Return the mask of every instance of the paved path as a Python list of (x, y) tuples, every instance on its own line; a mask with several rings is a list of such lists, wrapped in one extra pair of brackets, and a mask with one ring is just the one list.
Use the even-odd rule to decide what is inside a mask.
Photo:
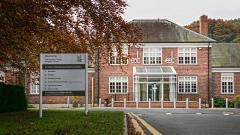
[(165, 110), (158, 109), (154, 109), (150, 110), (146, 109), (127, 109), (126, 112), (132, 112), (136, 114), (142, 118), (158, 130), (164, 135), (240, 135), (240, 110), (234, 109), (201, 109), (203, 110), (195, 109), (163, 109)]

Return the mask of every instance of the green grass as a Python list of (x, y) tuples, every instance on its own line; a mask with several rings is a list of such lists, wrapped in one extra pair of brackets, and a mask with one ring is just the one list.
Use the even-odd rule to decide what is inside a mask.
[(83, 111), (49, 110), (43, 112), (43, 117), (41, 120), (38, 115), (38, 111), (17, 112), (13, 113), (0, 113), (0, 135), (123, 135), (124, 119), (124, 112), (97, 111), (89, 112), (87, 116), (85, 115)]

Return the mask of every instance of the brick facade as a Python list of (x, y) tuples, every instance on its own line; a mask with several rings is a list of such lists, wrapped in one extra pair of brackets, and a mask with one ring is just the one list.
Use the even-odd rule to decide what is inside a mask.
[[(150, 66), (148, 65), (143, 64), (143, 50), (142, 48), (139, 48), (135, 49), (130, 49), (130, 57), (132, 57), (132, 58), (136, 57), (137, 50), (138, 52), (139, 62), (138, 64), (134, 63), (131, 62), (131, 58), (128, 60), (128, 64), (126, 65), (118, 66), (120, 65), (111, 65), (107, 64), (101, 66), (105, 67), (100, 71), (100, 97), (103, 99), (109, 99), (113, 98), (118, 101), (123, 101), (124, 97), (128, 101), (132, 101), (133, 99), (133, 67), (144, 66)], [(163, 49), (162, 47), (162, 64), (156, 65), (150, 65), (153, 66), (173, 66), (177, 73), (177, 76), (197, 76), (197, 94), (181, 94), (181, 96), (184, 96), (184, 101), (187, 97), (193, 100), (192, 96), (195, 96), (197, 101), (199, 96), (200, 97), (204, 100), (208, 100), (208, 48), (206, 47), (197, 47), (197, 64), (191, 65), (184, 65), (178, 64), (178, 48), (168, 48), (164, 47)], [(128, 76), (128, 93), (126, 94), (109, 94), (109, 76), (122, 76), (120, 75)], [(170, 58), (171, 56), (171, 52), (173, 52), (174, 63), (172, 64), (164, 62), (166, 58)]]
[[(155, 20), (133, 20), (132, 23), (141, 29), (143, 36), (142, 44), (144, 45), (137, 48), (129, 48), (129, 57), (127, 65), (111, 65), (105, 62), (106, 63), (99, 62), (100, 66), (99, 73), (96, 66), (95, 72), (89, 72), (88, 85), (88, 100), (89, 104), (94, 103), (98, 103), (98, 99), (101, 98), (101, 103), (104, 103), (105, 99), (111, 100), (113, 98), (115, 102), (115, 106), (123, 106), (123, 100), (126, 99), (127, 103), (126, 107), (132, 107), (136, 106), (134, 94), (134, 69), (137, 67), (144, 67), (153, 66), (158, 67), (169, 66), (175, 69), (176, 73), (176, 89), (177, 107), (186, 107), (184, 101), (188, 98), (190, 102), (189, 107), (197, 107), (198, 98), (201, 98), (203, 104), (208, 104), (210, 98), (218, 96), (224, 98), (233, 99), (234, 96), (240, 94), (240, 84), (238, 80), (240, 80), (240, 68), (237, 68), (239, 72), (234, 72), (234, 94), (221, 94), (221, 72), (212, 72), (219, 60), (215, 60), (220, 56), (225, 57), (220, 59), (221, 62), (224, 59), (229, 60), (228, 55), (216, 54), (216, 50), (227, 50), (219, 48), (219, 45), (215, 45), (215, 52), (213, 47), (211, 48), (215, 40), (208, 38), (208, 17), (204, 15), (200, 17), (200, 25), (199, 34), (196, 33), (167, 20), (163, 20), (159, 19)], [(127, 86), (128, 90), (127, 93), (115, 94), (109, 93), (109, 76), (128, 76), (128, 81)], [(151, 64), (153, 65), (143, 64), (143, 48), (148, 46), (162, 48), (161, 64)], [(179, 86), (178, 77), (181, 76), (197, 76), (197, 93), (191, 92), (188, 94), (178, 92), (178, 84)], [(196, 60), (196, 64), (179, 64), (178, 57), (178, 48), (196, 48), (197, 52)], [(68, 100), (68, 96), (43, 96), (43, 103), (48, 104), (67, 104)], [(25, 82), (26, 88), (26, 95), (30, 104), (37, 104), (39, 101), (39, 94), (30, 94), (30, 75), (26, 74)], [(5, 83), (16, 84), (22, 83), (17, 72), (13, 72), (10, 70), (5, 72)], [(173, 107), (173, 102), (165, 101), (163, 107)], [(160, 102), (152, 102), (152, 108), (161, 107)], [(142, 101), (139, 107), (148, 107), (148, 102)], [(80, 104), (84, 104), (84, 97), (78, 97)], [(217, 65), (217, 67), (224, 68), (224, 66), (232, 67), (224, 63), (221, 65)], [(173, 58), (173, 63), (166, 61)], [(104, 61), (107, 59), (102, 57), (100, 61)], [(234, 65), (234, 67), (239, 67), (239, 65)], [(237, 57), (233, 57), (234, 61)], [(70, 104), (71, 102), (71, 95), (70, 97)], [(225, 54), (231, 54), (230, 52)]]
[[(235, 96), (240, 94), (240, 84), (238, 80), (240, 80), (240, 72), (234, 72), (234, 94), (221, 94), (221, 72), (213, 72), (209, 74), (212, 75), (212, 80), (208, 80), (208, 47), (197, 47), (197, 64), (191, 65), (182, 65), (178, 63), (178, 48), (172, 48), (162, 47), (162, 64), (156, 65), (150, 65), (151, 66), (173, 66), (176, 71), (177, 76), (197, 76), (197, 94), (177, 94), (178, 101), (183, 101), (187, 98), (189, 98), (189, 101), (197, 101), (199, 97), (202, 99), (202, 103), (206, 103), (209, 99), (208, 98), (209, 91), (214, 90), (213, 97), (229, 98), (231, 101)], [(143, 63), (143, 48), (129, 48), (130, 53), (130, 57), (127, 65), (111, 65), (107, 64), (101, 65), (99, 85), (99, 98), (101, 98), (103, 104), (105, 99), (114, 99), (114, 101), (123, 101), (125, 97), (127, 101), (133, 101), (133, 86), (134, 82), (133, 77), (133, 68), (141, 66), (149, 66)], [(125, 94), (109, 94), (109, 76), (128, 76), (128, 92)], [(93, 87), (94, 94), (93, 103), (98, 103), (97, 99), (97, 95), (95, 94), (98, 89), (96, 83), (96, 72), (90, 72), (88, 81), (89, 93), (88, 101), (90, 105), (92, 102), (92, 89)], [(67, 104), (68, 100), (68, 96), (43, 96), (43, 103), (48, 104)], [(29, 78), (26, 78), (26, 94), (29, 104), (38, 104), (39, 100), (39, 94), (30, 94), (30, 78), (26, 75)], [(4, 72), (5, 76), (5, 83), (14, 84), (19, 84), (19, 77), (18, 73), (9, 70)], [(174, 63), (167, 63), (165, 58), (170, 58), (173, 53)], [(136, 58), (138, 52), (139, 63), (132, 63), (131, 60), (132, 58)], [(79, 97), (79, 104), (84, 104), (84, 97)], [(208, 90), (208, 82), (212, 82), (212, 88)], [(71, 95), (70, 97), (70, 104), (71, 102)], [(129, 104), (129, 106), (135, 106), (130, 104)], [(153, 103), (153, 107), (156, 105)], [(178, 89), (178, 82), (177, 87)]]
[(227, 98), (231, 100), (237, 95), (240, 95), (240, 82), (239, 84), (240, 76), (240, 72), (237, 72), (233, 73), (234, 77), (234, 93), (232, 94), (222, 94), (221, 91), (221, 72), (214, 72), (213, 75), (213, 85), (214, 93), (215, 97)]

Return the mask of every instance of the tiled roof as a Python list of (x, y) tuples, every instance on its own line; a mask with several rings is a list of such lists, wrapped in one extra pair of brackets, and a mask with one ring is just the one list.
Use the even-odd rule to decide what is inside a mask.
[(167, 20), (163, 19), (146, 20), (142, 19), (144, 20), (133, 20), (132, 23), (139, 27), (143, 35), (143, 41), (141, 42), (151, 42), (168, 43), (172, 43), (170, 42), (177, 43), (205, 43), (214, 42), (216, 41), (212, 39), (200, 34), (185, 28), (181, 26)]
[(240, 43), (216, 43), (218, 44), (213, 45), (212, 50), (212, 67), (219, 67), (224, 68), (224, 67), (228, 68), (235, 67), (240, 67)]

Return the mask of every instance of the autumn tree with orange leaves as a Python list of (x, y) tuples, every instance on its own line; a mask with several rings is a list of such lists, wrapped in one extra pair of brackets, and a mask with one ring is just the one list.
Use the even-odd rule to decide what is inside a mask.
[[(223, 43), (223, 42), (230, 43), (228, 42), (240, 43), (240, 19), (227, 20), (219, 19), (208, 19), (208, 31), (209, 31), (208, 35), (209, 37), (214, 39), (218, 42)], [(194, 21), (194, 22), (186, 26), (185, 27), (192, 30), (196, 32), (199, 32), (199, 21)]]
[[(126, 1), (122, 0), (1, 0), (0, 5), (0, 61), (1, 65), (8, 63), (12, 66), (19, 67), (23, 65), (29, 70), (33, 70), (38, 68), (39, 54), (42, 53), (89, 53), (89, 60), (94, 59), (96, 50), (100, 51), (102, 57), (108, 58), (109, 52), (112, 49), (113, 43), (121, 55), (122, 49), (122, 42), (134, 43), (138, 42), (140, 35), (139, 31), (131, 24), (125, 21), (122, 16), (127, 5)], [(130, 46), (133, 44), (127, 44)]]

